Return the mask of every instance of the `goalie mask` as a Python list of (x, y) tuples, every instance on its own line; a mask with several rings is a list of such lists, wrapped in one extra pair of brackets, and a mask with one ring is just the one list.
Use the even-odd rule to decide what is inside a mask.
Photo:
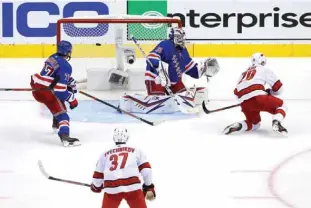
[(185, 43), (185, 33), (183, 29), (182, 28), (174, 27), (176, 28), (171, 28), (169, 35), (169, 39), (174, 42), (175, 46), (177, 46), (184, 47)]
[(264, 66), (266, 64), (267, 60), (265, 56), (264, 57), (263, 53), (256, 53), (252, 55), (251, 61), (253, 66), (261, 66), (259, 65)]
[(128, 140), (129, 136), (128, 132), (126, 128), (117, 128), (114, 130), (113, 139), (116, 144), (125, 144)]

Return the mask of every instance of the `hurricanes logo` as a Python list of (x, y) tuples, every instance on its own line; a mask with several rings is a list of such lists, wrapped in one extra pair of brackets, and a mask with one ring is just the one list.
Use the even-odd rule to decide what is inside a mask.
[[(163, 25), (163, 23), (142, 23), (143, 24), (141, 25), (147, 29), (157, 29), (162, 27)], [(160, 12), (154, 11), (148, 11), (144, 13), (143, 12), (142, 16), (153, 17), (163, 17), (163, 16)]]

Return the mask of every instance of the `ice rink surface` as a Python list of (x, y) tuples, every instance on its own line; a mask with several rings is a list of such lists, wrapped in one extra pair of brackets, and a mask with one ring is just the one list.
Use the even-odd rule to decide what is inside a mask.
[[(311, 190), (311, 141), (310, 134), (311, 112), (309, 94), (304, 98), (303, 93), (307, 93), (307, 74), (311, 75), (310, 60), (292, 60), (293, 63), (277, 67), (283, 61), (277, 60), (271, 62), (279, 71), (286, 87), (291, 93), (285, 94), (289, 112), (284, 123), (290, 133), (286, 139), (274, 133), (271, 128), (271, 116), (263, 112), (261, 129), (255, 132), (225, 136), (220, 133), (228, 124), (245, 119), (238, 108), (212, 114), (171, 120), (156, 127), (137, 122), (122, 122), (122, 115), (119, 122), (71, 121), (72, 136), (76, 136), (81, 140), (82, 146), (73, 148), (65, 148), (61, 146), (59, 138), (51, 131), (51, 119), (42, 115), (42, 107), (33, 101), (27, 92), (5, 92), (0, 95), (0, 208), (42, 208), (71, 207), (80, 208), (101, 206), (102, 194), (94, 194), (87, 188), (48, 180), (38, 171), (37, 160), (42, 160), (49, 174), (57, 177), (90, 183), (95, 165), (100, 153), (113, 146), (112, 133), (114, 128), (120, 126), (127, 127), (131, 134), (129, 145), (140, 147), (147, 155), (153, 168), (157, 197), (156, 201), (148, 204), (150, 208), (182, 207), (257, 208), (310, 208), (311, 204), (310, 194)], [(236, 103), (227, 96), (231, 94), (240, 69), (230, 74), (229, 63), (223, 62), (223, 71), (213, 80), (210, 107), (212, 109)], [(21, 73), (15, 68), (25, 66), (17, 61), (9, 66), (7, 61), (0, 61), (1, 87), (27, 87), (31, 72), (37, 72), (41, 62), (31, 63), (34, 67), (29, 67)], [(294, 69), (302, 71), (298, 75), (288, 70), (298, 62), (304, 65)], [(14, 75), (18, 77), (16, 83), (11, 80)], [(224, 87), (216, 89), (215, 82)], [(121, 207), (128, 207), (124, 202)], [(150, 116), (150, 120), (158, 118)], [(239, 68), (240, 61), (235, 68)]]

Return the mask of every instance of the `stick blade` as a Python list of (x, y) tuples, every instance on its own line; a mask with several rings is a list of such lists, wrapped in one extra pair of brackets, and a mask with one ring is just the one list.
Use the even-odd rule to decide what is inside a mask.
[(185, 114), (199, 114), (200, 113), (200, 109), (196, 107), (191, 107), (187, 108), (180, 108), (181, 112)]
[(209, 114), (211, 112), (206, 108), (205, 101), (203, 101), (202, 105), (203, 111), (207, 114)]
[(39, 160), (38, 163), (39, 168), (41, 172), (45, 177), (49, 179), (50, 177), (50, 175), (48, 175), (43, 166), (43, 164), (41, 160)]

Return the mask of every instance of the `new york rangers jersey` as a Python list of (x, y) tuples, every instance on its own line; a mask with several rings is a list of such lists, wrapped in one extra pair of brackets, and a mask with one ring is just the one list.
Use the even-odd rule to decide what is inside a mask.
[(62, 101), (64, 101), (68, 99), (71, 94), (70, 93), (67, 89), (67, 86), (71, 76), (72, 72), (72, 68), (68, 61), (62, 57), (57, 54), (53, 54), (45, 61), (44, 66), (40, 73), (37, 73), (32, 76), (34, 82), (42, 85), (47, 87), (50, 86), (54, 79), (58, 79), (59, 80), (55, 86), (54, 89), (55, 95)]
[(113, 148), (101, 154), (101, 155), (97, 163), (95, 171), (94, 171), (92, 183), (97, 187), (101, 187), (103, 184), (104, 191), (107, 193), (114, 194), (133, 191), (141, 189), (140, 175), (142, 175), (145, 185), (152, 185), (152, 178), (151, 167), (148, 161), (142, 151), (136, 148), (130, 147), (126, 145), (118, 145)]
[(171, 40), (164, 40), (159, 43), (150, 53), (147, 58), (149, 59), (152, 64), (152, 67), (147, 61), (147, 66), (145, 76), (145, 80), (154, 80), (158, 75), (156, 68), (160, 67), (160, 60), (168, 64), (168, 73), (171, 84), (175, 84), (181, 79), (183, 72), (190, 76), (194, 78), (199, 78), (200, 74), (197, 67), (197, 63), (195, 63), (189, 55), (186, 47), (182, 48), (177, 48)]
[(234, 94), (239, 98), (237, 99), (241, 102), (247, 100), (259, 95), (267, 95), (267, 92), (265, 90), (265, 86), (267, 85), (272, 89), (271, 93), (272, 95), (276, 95), (280, 93), (282, 89), (282, 83), (274, 73), (269, 69), (262, 66), (250, 66), (246, 71), (242, 73), (240, 77), (237, 85), (234, 91)]

